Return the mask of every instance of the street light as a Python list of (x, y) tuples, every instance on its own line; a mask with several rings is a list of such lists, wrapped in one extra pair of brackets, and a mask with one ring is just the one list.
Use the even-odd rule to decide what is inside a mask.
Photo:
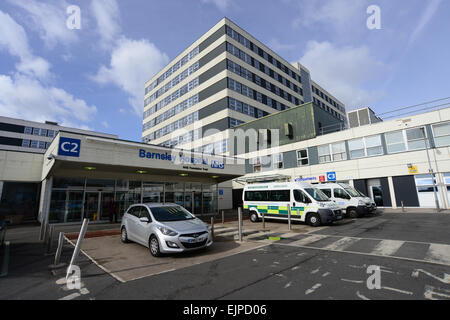
[(432, 177), (433, 185), (433, 189), (436, 207), (436, 209), (439, 213), (440, 210), (438, 198), (437, 191), (435, 176), (434, 170), (432, 169), (431, 162), (429, 154), (428, 146), (428, 142), (426, 138), (425, 129), (426, 128), (422, 127), (420, 129), (423, 135), (423, 139), (425, 144), (426, 151), (429, 167), (429, 173), (431, 173)]

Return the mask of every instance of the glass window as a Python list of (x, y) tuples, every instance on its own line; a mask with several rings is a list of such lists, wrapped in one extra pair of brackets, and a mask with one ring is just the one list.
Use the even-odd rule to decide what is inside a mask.
[(366, 137), (365, 139), (365, 143), (367, 156), (370, 156), (379, 155), (383, 153), (381, 141), (381, 136), (379, 135), (375, 135), (377, 136)]
[(342, 189), (339, 188), (335, 189), (334, 190), (334, 197), (337, 198), (344, 199), (348, 199), (352, 198)]
[(307, 165), (309, 164), (308, 155), (308, 151), (307, 149), (297, 150), (297, 158), (298, 166), (302, 166)]
[(274, 166), (275, 169), (279, 169), (283, 168), (283, 154), (280, 153), (273, 156), (273, 160)]
[(345, 147), (345, 142), (341, 142), (339, 143), (335, 143), (331, 145), (331, 147), (333, 155), (333, 161), (346, 160), (347, 158)]
[(290, 190), (273, 190), (269, 191), (269, 201), (276, 202), (290, 202)]
[(38, 128), (33, 128), (33, 135), (39, 135), (40, 131), (40, 129)]
[(319, 163), (331, 162), (331, 157), (329, 145), (323, 145), (318, 147)]
[(403, 136), (402, 131), (398, 131), (396, 132), (390, 132), (385, 134), (386, 143), (387, 147), (387, 151), (388, 153), (392, 153), (401, 152), (406, 150), (406, 147)]
[(41, 149), (45, 149), (46, 147), (46, 143), (43, 141), (39, 141), (39, 148)]
[(450, 122), (446, 122), (448, 123), (436, 124), (438, 125), (433, 125), (434, 138), (436, 147), (439, 147), (450, 146)]
[(350, 140), (348, 142), (349, 146), (349, 150), (351, 159), (360, 158), (365, 156), (364, 143), (362, 138), (358, 139), (356, 139)]
[(245, 201), (268, 201), (269, 193), (268, 191), (246, 191), (245, 194)]
[(32, 139), (30, 147), (33, 148), (38, 148), (38, 142), (39, 141), (33, 140)]
[(310, 199), (303, 191), (299, 190), (294, 190), (294, 197), (295, 201), (302, 203), (311, 203), (311, 201)]
[(422, 128), (414, 128), (406, 130), (406, 134), (408, 145), (408, 149), (411, 150), (424, 149), (425, 147), (425, 143), (426, 135), (425, 128), (421, 127)]
[(26, 134), (32, 134), (32, 132), (33, 128), (31, 127), (25, 127), (24, 132)]
[(331, 198), (331, 189), (321, 189), (321, 190), (327, 197)]
[(43, 136), (47, 136), (47, 129), (41, 129), (40, 131), (40, 135)]
[(29, 147), (30, 145), (30, 140), (28, 140), (24, 139), (23, 141), (22, 139), (22, 147)]

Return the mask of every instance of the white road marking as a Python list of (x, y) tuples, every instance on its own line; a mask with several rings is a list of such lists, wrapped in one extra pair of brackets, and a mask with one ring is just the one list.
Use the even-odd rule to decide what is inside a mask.
[(382, 286), (381, 289), (383, 289), (397, 292), (410, 295), (413, 295), (413, 292), (407, 291), (402, 290), (394, 288)]
[(292, 284), (292, 282), (287, 283), (284, 287), (285, 289), (291, 286)]
[(300, 268), (297, 266), (295, 266), (290, 269), (292, 270), (296, 270)]
[(370, 300), (370, 299), (359, 293), (361, 292), (357, 291), (356, 294), (360, 299), (365, 300)]
[(318, 283), (316, 284), (311, 288), (305, 291), (305, 295), (308, 295), (314, 292), (314, 291), (322, 286), (322, 284)]
[(364, 282), (365, 281), (359, 280), (355, 280), (345, 279), (341, 278), (341, 281), (349, 282), (353, 283), (357, 283), (360, 284)]
[(415, 278), (418, 278), (420, 272), (421, 272), (441, 282), (446, 284), (450, 284), (450, 274), (448, 274), (444, 273), (444, 278), (439, 278), (439, 277), (428, 272), (422, 269), (416, 269), (412, 272), (411, 276)]
[(439, 244), (435, 244), (431, 243), (429, 248), (427, 252), (427, 254), (424, 260), (434, 262), (445, 264), (450, 264), (450, 245)]
[(84, 288), (81, 288), (80, 291), (81, 294), (84, 295), (89, 294), (90, 293), (88, 289)]
[(304, 246), (311, 243), (321, 240), (328, 237), (329, 236), (321, 235), (312, 235), (302, 239), (298, 240), (291, 243), (290, 244), (290, 245), (295, 246)]
[[(447, 298), (450, 299), (450, 295), (445, 293), (440, 292), (436, 292), (433, 290), (437, 289), (431, 286), (427, 285), (425, 287), (424, 297), (427, 299), (432, 300), (439, 300), (436, 298), (434, 298), (434, 295), (439, 296), (443, 298)], [(450, 292), (450, 291), (446, 290), (444, 291)]]
[(357, 238), (345, 237), (331, 244), (324, 247), (323, 249), (329, 250), (342, 251), (349, 247), (353, 244), (359, 241), (360, 239)]
[(331, 272), (327, 272), (323, 274), (322, 273), (322, 277), (325, 277), (329, 275), (330, 273)]
[(59, 299), (57, 300), (71, 300), (76, 298), (82, 295), (79, 293), (73, 293), (69, 295)]
[(385, 256), (390, 256), (397, 252), (400, 247), (404, 244), (404, 241), (390, 240), (383, 240), (372, 250), (371, 254), (375, 254)]
[(315, 274), (315, 273), (319, 272), (320, 268), (320, 267), (316, 269), (311, 271), (311, 274)]

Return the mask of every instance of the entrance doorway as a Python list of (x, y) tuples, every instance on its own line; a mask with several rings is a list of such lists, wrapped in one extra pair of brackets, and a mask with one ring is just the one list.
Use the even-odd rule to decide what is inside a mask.
[(83, 217), (87, 218), (91, 221), (103, 221), (108, 220), (113, 221), (117, 221), (118, 217), (114, 217), (117, 213), (118, 209), (115, 203), (114, 198), (114, 192), (104, 192), (98, 191), (94, 192), (88, 191), (85, 196), (84, 209), (84, 213)]

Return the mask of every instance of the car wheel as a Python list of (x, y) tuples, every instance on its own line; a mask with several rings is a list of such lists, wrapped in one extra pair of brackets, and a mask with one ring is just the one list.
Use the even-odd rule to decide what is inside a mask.
[(159, 242), (157, 237), (153, 235), (152, 235), (149, 242), (149, 247), (151, 255), (155, 257), (159, 257), (163, 254), (161, 254)]
[(259, 220), (258, 216), (256, 212), (252, 212), (250, 215), (250, 218), (251, 222), (255, 223), (259, 221)]
[(125, 227), (123, 227), (121, 231), (121, 241), (124, 243), (128, 243), (130, 242), (128, 238), (127, 232)]
[(347, 213), (350, 218), (357, 218), (358, 216), (356, 209), (352, 208), (353, 209), (347, 210)]
[(318, 214), (312, 213), (314, 214), (310, 214), (307, 219), (308, 224), (314, 227), (320, 226), (321, 224), (320, 218)]

